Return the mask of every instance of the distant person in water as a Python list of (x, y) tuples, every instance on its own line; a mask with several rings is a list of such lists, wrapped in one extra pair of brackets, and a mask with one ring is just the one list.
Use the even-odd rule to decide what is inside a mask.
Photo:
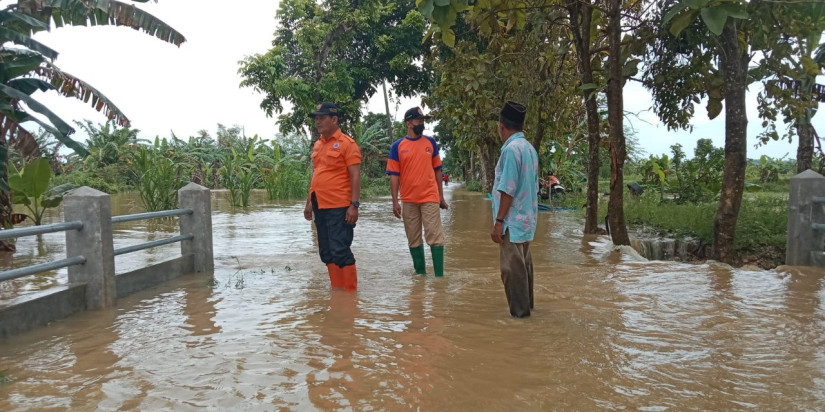
[(439, 209), (447, 209), (448, 205), (444, 198), (443, 187), (442, 165), (438, 146), (434, 138), (424, 135), (425, 116), (419, 107), (414, 107), (405, 112), (404, 119), (407, 130), (406, 136), (394, 142), (389, 150), (386, 172), (390, 177), (390, 184), (394, 217), (403, 218), (404, 228), (413, 262), (415, 273), (426, 274), (425, 252), (422, 237), (422, 225), (426, 242), (430, 247), (433, 262), (434, 274), (437, 278), (443, 276), (444, 264), (444, 233)]
[(518, 318), (529, 316), (534, 305), (533, 280), (533, 266), (529, 243), (533, 240), (537, 222), (538, 202), (538, 157), (535, 149), (524, 136), (523, 127), (526, 115), (526, 106), (508, 100), (499, 113), (498, 133), (503, 144), (496, 168), (492, 197), (492, 204), (494, 220), (491, 235), (493, 242), (499, 244), (501, 276), (511, 315)]

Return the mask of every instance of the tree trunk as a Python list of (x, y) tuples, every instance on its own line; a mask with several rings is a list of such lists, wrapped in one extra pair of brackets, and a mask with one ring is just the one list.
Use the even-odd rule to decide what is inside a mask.
[(500, 147), (488, 140), (486, 140), (479, 145), (479, 155), (481, 164), (482, 180), (483, 188), (486, 193), (491, 193), (495, 178), (495, 169), (500, 152)]
[[(532, 143), (538, 154), (540, 151), (541, 144), (543, 140), (545, 127), (544, 123), (543, 114), (545, 112), (545, 108), (547, 99), (539, 99), (539, 107), (537, 111), (538, 120), (536, 125), (535, 132)], [(541, 173), (538, 174), (541, 175)]]
[[(600, 120), (596, 98), (597, 94), (596, 89), (583, 90), (583, 96), (585, 103), (587, 120), (589, 153), (588, 161), (585, 221), (584, 234), (591, 234), (596, 233), (599, 221), (598, 216), (599, 191), (598, 187), (600, 170), (599, 153), (601, 136), (600, 131)], [(594, 84), (590, 55), (591, 22), (593, 10), (590, 6), (590, 0), (584, 0), (584, 3), (574, 0), (567, 5), (574, 36), (574, 40), (576, 47), (577, 64), (582, 85), (587, 84)]]
[[(0, 177), (7, 187), (8, 183), (8, 152), (7, 137), (12, 126), (12, 122), (4, 116), (0, 115)], [(0, 189), (0, 229), (9, 229), (13, 227), (12, 219), (13, 209), (11, 198), (11, 192)], [(0, 251), (16, 251), (15, 240), (10, 239), (0, 241)]]
[(797, 125), (796, 128), (798, 136), (797, 163), (797, 173), (801, 173), (808, 169), (812, 169), (812, 162), (814, 147), (814, 127), (808, 122), (803, 125)]
[(623, 132), (623, 85), (621, 43), (621, 10), (622, 0), (609, 0), (609, 7), (608, 35), (609, 49), (608, 63), (609, 73), (607, 94), (608, 108), (608, 119), (610, 131), (611, 162), (610, 196), (608, 204), (608, 213), (609, 231), (614, 245), (629, 245), (630, 242), (626, 227), (623, 208), (623, 195), (624, 191), (623, 176), (623, 170), (626, 154), (625, 138)]
[(387, 118), (387, 132), (391, 143), (396, 139), (393, 135), (393, 122), (392, 118), (390, 114), (388, 97), (386, 89), (386, 81), (382, 81), (383, 94), (385, 106), (385, 111)]
[(749, 58), (745, 50), (740, 50), (736, 24), (737, 20), (732, 18), (727, 21), (720, 38), (720, 61), (725, 84), (725, 158), (721, 194), (713, 229), (713, 255), (716, 260), (727, 263), (733, 263), (735, 258), (734, 247), (735, 232), (743, 194), (747, 157), (747, 124), (746, 103), (747, 69)]

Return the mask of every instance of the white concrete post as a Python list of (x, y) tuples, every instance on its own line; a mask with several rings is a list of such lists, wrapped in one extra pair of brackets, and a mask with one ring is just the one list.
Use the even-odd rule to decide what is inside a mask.
[(825, 197), (825, 177), (809, 169), (795, 176), (790, 179), (789, 196), (788, 227), (785, 265), (813, 266), (818, 265), (825, 265), (822, 258), (825, 253), (823, 249), (825, 241), (825, 230), (816, 227), (817, 224), (825, 224), (825, 204), (813, 201), (817, 198)]
[(193, 210), (193, 214), (180, 216), (180, 233), (183, 235), (191, 233), (194, 237), (190, 240), (181, 241), (181, 251), (182, 255), (194, 254), (194, 272), (201, 272), (212, 271), (214, 267), (212, 236), (211, 201), (210, 190), (200, 185), (191, 182), (178, 191), (179, 203), (180, 208)]
[(110, 195), (85, 186), (73, 190), (64, 196), (64, 218), (66, 222), (81, 221), (84, 227), (79, 230), (69, 230), (65, 232), (67, 257), (82, 255), (86, 260), (85, 264), (68, 266), (68, 279), (70, 284), (86, 283), (86, 309), (97, 309), (113, 306), (117, 298), (112, 232)]

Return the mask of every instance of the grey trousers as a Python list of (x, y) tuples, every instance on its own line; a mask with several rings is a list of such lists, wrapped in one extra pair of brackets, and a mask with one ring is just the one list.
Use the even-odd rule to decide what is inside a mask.
[(520, 243), (510, 243), (509, 238), (509, 232), (502, 236), (503, 241), (500, 245), (500, 257), (501, 277), (504, 287), (511, 315), (519, 318), (529, 316), (534, 305), (533, 282), (533, 267), (530, 249), (530, 242)]

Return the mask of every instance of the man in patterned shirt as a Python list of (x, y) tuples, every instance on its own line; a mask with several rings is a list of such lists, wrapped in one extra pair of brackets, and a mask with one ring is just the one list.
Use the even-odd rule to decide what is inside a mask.
[(538, 159), (536, 151), (523, 135), (523, 128), (526, 111), (525, 106), (508, 100), (504, 105), (499, 115), (498, 132), (503, 144), (496, 168), (492, 197), (492, 204), (494, 220), (491, 235), (492, 241), (500, 245), (500, 265), (501, 275), (511, 315), (518, 318), (530, 316), (530, 311), (533, 307), (533, 268), (530, 250), (530, 243), (533, 239), (536, 227), (538, 206)]

